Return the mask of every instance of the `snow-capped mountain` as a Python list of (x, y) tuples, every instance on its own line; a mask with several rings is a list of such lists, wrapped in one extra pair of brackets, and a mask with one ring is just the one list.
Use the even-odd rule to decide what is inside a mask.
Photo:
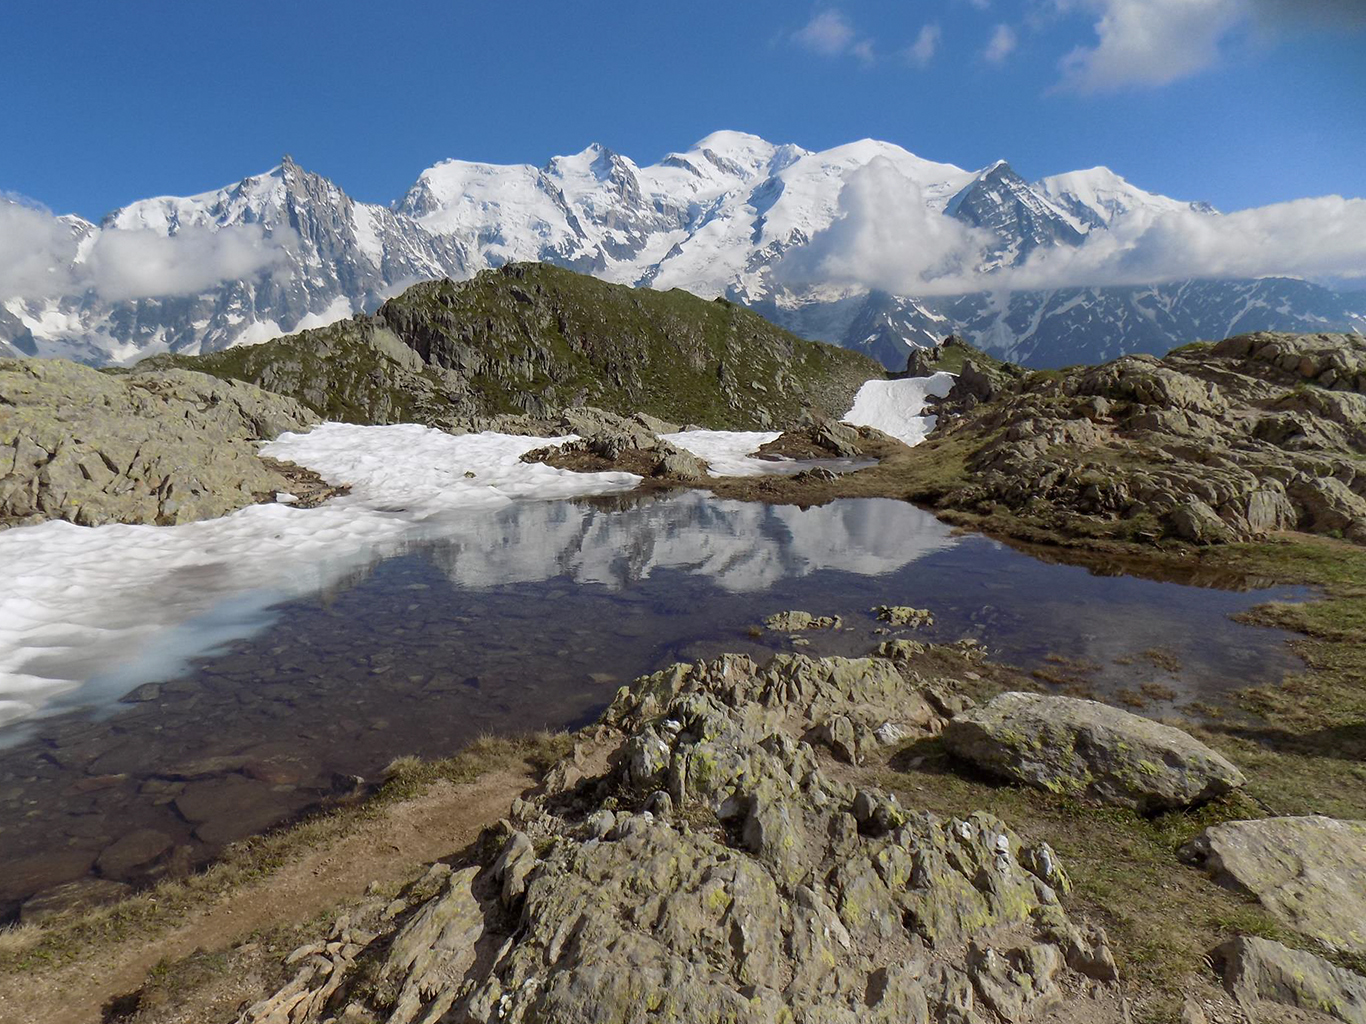
[[(140, 201), (111, 213), (98, 225), (67, 217), (74, 242), (69, 256), (73, 269), (83, 268), (93, 248), (111, 239), (206, 237), (229, 229), (254, 229), (267, 259), (260, 270), (184, 294), (139, 296), (109, 301), (78, 272), (67, 276), (78, 287), (62, 293), (10, 297), (0, 305), (0, 338), (22, 354), (64, 356), (91, 363), (125, 362), (163, 351), (210, 351), (266, 339), (296, 329), (328, 323), (369, 307), (416, 281), (445, 276), (467, 276), (482, 267), (472, 266), (458, 237), (432, 234), (386, 207), (356, 202), (325, 178), (300, 169), (287, 155), (279, 167), (218, 190), (191, 197), (161, 197)], [(126, 255), (131, 260), (157, 257), (134, 250)]]
[(1038, 248), (1060, 245), (1080, 246), (1084, 241), (1088, 229), (1074, 214), (1022, 178), (1004, 161), (999, 161), (978, 175), (948, 202), (945, 213), (969, 225), (989, 231), (996, 239), (985, 251), (986, 258), (979, 269), (988, 272), (1003, 266), (1019, 266)]
[(1088, 169), (1043, 178), (1035, 185), (1038, 192), (1071, 215), (1085, 232), (1095, 228), (1108, 228), (1115, 220), (1140, 212), (1154, 214), (1189, 210), (1197, 213), (1212, 214), (1216, 212), (1209, 204), (1201, 202), (1186, 203), (1139, 189), (1106, 167)]
[(977, 172), (926, 160), (892, 144), (867, 139), (818, 153), (736, 132), (718, 132), (645, 168), (600, 145), (535, 166), (444, 161), (426, 170), (392, 207), (362, 203), (288, 159), (267, 173), (198, 196), (146, 199), (111, 213), (98, 225), (74, 217), (50, 218), (42, 236), (50, 271), (0, 291), (0, 354), (63, 355), (94, 363), (125, 362), (159, 351), (209, 351), (323, 323), (366, 309), (418, 279), (465, 276), (515, 260), (544, 260), (619, 283), (689, 291), (748, 304), (795, 332), (861, 349), (897, 367), (909, 349), (955, 332), (1006, 356), (1045, 366), (1134, 350), (1160, 351), (1192, 339), (1251, 329), (1366, 328), (1362, 302), (1299, 280), (1185, 281), (1149, 286), (1017, 290), (1006, 275), (1052, 253), (1082, 253), (1164, 215), (1220, 216), (1209, 207), (1145, 192), (1103, 167), (1063, 174), (1030, 184), (1001, 160)]

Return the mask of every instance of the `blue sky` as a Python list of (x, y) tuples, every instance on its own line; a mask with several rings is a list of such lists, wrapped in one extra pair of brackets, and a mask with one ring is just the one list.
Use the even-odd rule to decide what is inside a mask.
[(400, 196), (423, 168), (445, 157), (534, 164), (598, 140), (644, 164), (720, 128), (736, 128), (816, 150), (870, 135), (970, 169), (1004, 156), (1027, 178), (1104, 163), (1144, 188), (1230, 210), (1310, 195), (1366, 196), (1366, 4), (1361, 0), (884, 0), (817, 5), (769, 0), (685, 3), (309, 2), (52, 2), (7, 5), (0, 26), (7, 47), (0, 75), (8, 124), (0, 157), (0, 187), (91, 218), (141, 196), (199, 192), (272, 167), (286, 151), (363, 200), (387, 202)]

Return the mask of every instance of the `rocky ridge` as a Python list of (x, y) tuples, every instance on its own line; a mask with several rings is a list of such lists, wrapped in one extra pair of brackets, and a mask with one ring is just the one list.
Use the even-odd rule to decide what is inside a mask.
[(314, 413), (297, 402), (250, 385), (183, 370), (159, 370), (113, 375), (62, 360), (0, 360), (0, 527), (61, 518), (84, 526), (115, 522), (172, 524), (221, 515), (284, 491), (319, 498), (330, 492), (314, 475), (260, 459), (255, 443), (288, 430), (304, 430), (318, 421)]
[(260, 345), (195, 357), (157, 356), (150, 365), (182, 367), (251, 383), (294, 398), (327, 418), (360, 423), (419, 422), (454, 430), (522, 427), (526, 432), (569, 407), (594, 406), (622, 415), (643, 412), (663, 419), (724, 429), (764, 429), (795, 424), (805, 411), (824, 417), (842, 415), (862, 382), (884, 375), (880, 366), (865, 357), (833, 346), (805, 341), (730, 303), (705, 301), (680, 291), (633, 290), (544, 264), (511, 264), (463, 282), (436, 281), (418, 285), (381, 305), (377, 312)]
[(919, 495), (942, 507), (987, 516), (1004, 511), (1029, 526), (1095, 536), (1150, 541), (1173, 538), (1201, 544), (1253, 539), (1281, 529), (1297, 529), (1366, 542), (1366, 339), (1350, 334), (1293, 335), (1254, 334), (1187, 346), (1163, 357), (1131, 355), (1099, 366), (1030, 373), (967, 355), (954, 389), (938, 407), (940, 426), (919, 455), (934, 459), (946, 445), (963, 453), (962, 474), (927, 488)]

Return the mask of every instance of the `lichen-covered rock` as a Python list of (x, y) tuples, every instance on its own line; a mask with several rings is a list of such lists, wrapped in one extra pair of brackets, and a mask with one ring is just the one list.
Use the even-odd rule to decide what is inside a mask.
[(1240, 771), (1217, 752), (1182, 731), (1098, 702), (1059, 696), (1015, 692), (998, 695), (986, 705), (955, 715), (942, 734), (951, 753), (993, 774), (1054, 792), (1081, 796), (1145, 812), (1191, 805), (1231, 791), (1246, 781)]
[(1321, 957), (1262, 938), (1238, 937), (1215, 950), (1215, 959), (1221, 962), (1224, 985), (1244, 1007), (1254, 1007), (1263, 1000), (1320, 1012), (1350, 1024), (1366, 1024), (1366, 977), (1336, 966)]
[(929, 610), (903, 606), (880, 605), (871, 609), (879, 620), (895, 626), (908, 626), (915, 628), (933, 625), (933, 615)]
[[(844, 782), (802, 737), (827, 716), (859, 717), (861, 701), (893, 706), (914, 696), (914, 686), (885, 658), (814, 660), (785, 655), (760, 668), (747, 658), (730, 656), (658, 672), (619, 694), (598, 733), (608, 769), (570, 790), (543, 793), (515, 802), (510, 823), (485, 834), (476, 864), (461, 870), (389, 940), (381, 935), (340, 985), (329, 975), (331, 1013), (354, 1020), (640, 1024), (658, 1020), (713, 1022), (867, 1022), (1028, 1020), (1059, 1009), (1093, 1022), (1121, 1021), (1124, 1012), (1104, 934), (1074, 923), (1063, 906), (1067, 875), (1046, 844), (1027, 842), (996, 817), (980, 812), (945, 819), (901, 807), (893, 795)], [(308, 975), (292, 992), (305, 1011), (290, 1023), (322, 1020), (320, 975)], [(266, 1020), (254, 1009), (242, 1021)]]
[(1216, 881), (1252, 895), (1285, 924), (1333, 948), (1360, 953), (1366, 952), (1366, 823), (1316, 816), (1282, 817), (1229, 822), (1209, 827), (1181, 850), (1182, 859), (1201, 865)]
[(182, 370), (107, 374), (65, 360), (0, 360), (0, 527), (60, 518), (82, 525), (109, 523), (177, 523), (221, 515), (299, 485), (258, 457), (256, 442), (290, 430), (307, 430), (318, 418), (299, 403), (249, 385)]

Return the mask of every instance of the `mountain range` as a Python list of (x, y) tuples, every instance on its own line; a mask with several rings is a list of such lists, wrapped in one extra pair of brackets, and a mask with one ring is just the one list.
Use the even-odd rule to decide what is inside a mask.
[(461, 278), (514, 261), (548, 262), (617, 283), (724, 298), (750, 307), (793, 333), (857, 349), (899, 369), (909, 350), (955, 332), (992, 353), (1037, 367), (1101, 360), (1129, 351), (1162, 352), (1184, 342), (1254, 330), (1366, 330), (1366, 299), (1293, 278), (1203, 278), (1039, 287), (1037, 269), (1098, 250), (1163, 217), (1221, 218), (1212, 208), (1147, 192), (1103, 167), (1026, 182), (1004, 160), (976, 172), (926, 160), (894, 145), (869, 139), (817, 153), (728, 130), (646, 167), (597, 144), (539, 167), (444, 161), (424, 171), (404, 196), (389, 206), (364, 203), (289, 159), (265, 173), (199, 196), (149, 198), (114, 211), (98, 225), (75, 216), (49, 217), (50, 268), (0, 304), (0, 354), (63, 356), (94, 364), (125, 363), (159, 352), (210, 352), (320, 325), (375, 307), (417, 280)]

